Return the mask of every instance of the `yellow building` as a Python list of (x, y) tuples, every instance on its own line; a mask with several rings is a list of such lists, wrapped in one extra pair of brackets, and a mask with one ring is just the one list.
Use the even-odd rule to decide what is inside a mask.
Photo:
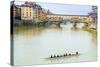
[(47, 15), (45, 11), (45, 9), (44, 9), (39, 5), (33, 2), (26, 2), (20, 6), (21, 10), (21, 19), (24, 20), (31, 20), (35, 23), (47, 21)]
[(33, 13), (34, 19), (34, 20), (37, 24), (39, 22), (43, 22), (47, 21), (47, 14), (45, 10), (46, 9), (44, 9), (39, 5), (36, 4), (33, 10), (34, 10), (34, 15)]
[(24, 20), (33, 20), (33, 8), (28, 6), (21, 6), (21, 19)]
[(42, 10), (39, 10), (39, 15), (38, 13), (39, 17), (38, 17), (41, 23), (42, 22), (49, 20), (47, 18), (47, 15), (44, 9), (40, 9)]
[(20, 6), (21, 10), (21, 19), (24, 20), (33, 20), (33, 12), (34, 14), (33, 9), (33, 5), (29, 3), (24, 3), (26, 4), (23, 4)]
[(39, 22), (44, 22), (48, 20), (47, 14), (46, 10), (42, 8), (39, 4), (37, 4), (34, 2), (25, 2), (24, 4), (20, 5), (21, 13), (21, 20), (30, 20), (35, 23), (36, 21), (36, 23)]

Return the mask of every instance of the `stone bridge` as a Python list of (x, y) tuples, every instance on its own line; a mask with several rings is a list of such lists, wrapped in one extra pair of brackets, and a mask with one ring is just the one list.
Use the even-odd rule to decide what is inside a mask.
[(92, 19), (90, 16), (86, 15), (72, 15), (58, 14), (49, 14), (47, 15), (48, 19), (48, 22), (52, 24), (53, 22), (53, 24), (57, 24), (66, 23), (66, 21), (68, 21), (72, 22), (75, 27), (76, 23), (85, 23), (86, 25), (89, 24), (90, 21), (91, 23)]
[(61, 19), (62, 18), (64, 20), (68, 20), (79, 19), (77, 20), (81, 19), (79, 20), (84, 20), (88, 22), (88, 21), (92, 21), (92, 20), (91, 16), (85, 15), (71, 15), (59, 14), (48, 14), (47, 17), (50, 18), (57, 18)]

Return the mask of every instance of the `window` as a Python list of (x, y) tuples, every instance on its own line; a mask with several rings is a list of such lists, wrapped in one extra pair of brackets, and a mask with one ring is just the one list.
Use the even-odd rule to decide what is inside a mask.
[(28, 16), (28, 12), (27, 11), (26, 16)]
[(30, 11), (30, 15), (31, 17), (31, 13)]
[(24, 12), (22, 15), (24, 16)]

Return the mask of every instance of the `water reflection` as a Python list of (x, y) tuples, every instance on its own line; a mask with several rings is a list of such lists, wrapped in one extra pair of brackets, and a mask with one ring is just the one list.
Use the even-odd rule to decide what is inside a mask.
[(47, 58), (46, 60), (50, 62), (51, 63), (62, 63), (66, 62), (66, 60), (70, 62), (70, 59), (74, 60), (78, 60), (79, 56), (80, 55), (76, 56), (70, 56), (57, 58)]
[(73, 26), (71, 29), (73, 31), (78, 31), (80, 29), (78, 28)]
[(29, 36), (27, 35), (31, 36), (35, 36), (41, 34), (44, 30), (45, 32), (45, 28), (43, 27), (30, 27), (24, 26), (26, 27), (18, 27), (14, 28), (14, 32), (15, 30), (14, 34), (19, 34), (23, 36), (26, 36), (24, 35)]

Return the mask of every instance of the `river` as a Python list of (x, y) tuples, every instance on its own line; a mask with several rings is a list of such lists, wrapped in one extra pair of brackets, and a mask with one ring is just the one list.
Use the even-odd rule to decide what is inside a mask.
[[(45, 27), (47, 28), (43, 27), (23, 27), (15, 28), (14, 31), (14, 65), (25, 65), (42, 64), (46, 64), (63, 63), (77, 62), (90, 61), (96, 61), (97, 59), (97, 42), (96, 37), (95, 37), (90, 33), (81, 29), (83, 25), (82, 23), (78, 23), (77, 28), (74, 28), (71, 23), (67, 23), (66, 25), (60, 25), (60, 27)], [(60, 58), (48, 59), (46, 59), (52, 55), (62, 55), (66, 53), (75, 53), (77, 51), (81, 54), (78, 56), (64, 57)]]

